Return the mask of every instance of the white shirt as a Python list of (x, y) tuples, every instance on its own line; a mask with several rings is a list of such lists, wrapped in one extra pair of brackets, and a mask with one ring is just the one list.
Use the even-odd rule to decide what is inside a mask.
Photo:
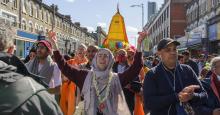
[[(61, 85), (62, 84), (61, 73), (60, 69), (58, 68), (57, 64), (55, 64), (53, 74), (49, 84), (49, 88), (54, 88)], [(43, 65), (44, 64), (39, 64), (38, 67), (38, 71), (40, 71), (42, 69)]]

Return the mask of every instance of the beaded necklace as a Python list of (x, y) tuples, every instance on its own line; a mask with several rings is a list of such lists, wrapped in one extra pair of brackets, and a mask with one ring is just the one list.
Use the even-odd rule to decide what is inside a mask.
[(104, 101), (106, 100), (110, 92), (110, 88), (112, 79), (112, 75), (110, 72), (109, 75), (108, 84), (106, 86), (106, 91), (104, 97), (101, 96), (100, 93), (101, 92), (98, 88), (98, 83), (97, 82), (95, 73), (93, 73), (93, 80), (92, 78), (93, 84), (96, 92), (97, 98), (98, 96), (99, 105), (99, 109), (102, 111), (105, 107)]

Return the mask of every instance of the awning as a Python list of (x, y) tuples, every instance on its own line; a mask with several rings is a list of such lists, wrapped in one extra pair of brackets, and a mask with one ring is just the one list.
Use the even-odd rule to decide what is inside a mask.
[(18, 40), (20, 40), (28, 42), (36, 42), (38, 40), (35, 40), (31, 39), (18, 36), (17, 35), (15, 39)]

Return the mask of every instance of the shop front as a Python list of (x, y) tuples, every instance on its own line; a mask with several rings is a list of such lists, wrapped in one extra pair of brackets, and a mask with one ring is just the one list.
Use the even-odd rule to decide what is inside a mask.
[(220, 22), (218, 22), (217, 25), (217, 39), (215, 43), (215, 47), (212, 49), (217, 49), (215, 50), (216, 52), (214, 53), (220, 54)]
[(186, 43), (186, 47), (189, 51), (190, 49), (191, 54), (195, 56), (195, 57), (200, 55), (201, 53), (205, 53), (206, 51), (206, 47), (205, 42), (206, 44), (205, 40), (207, 40), (207, 26), (208, 25), (205, 24), (201, 25), (194, 29), (189, 32), (188, 33), (187, 41)]
[(181, 44), (177, 47), (178, 49), (179, 54), (180, 53), (186, 50), (187, 49), (186, 45), (187, 41), (187, 37), (185, 36), (175, 39)]
[(38, 35), (32, 34), (24, 31), (18, 30), (17, 31), (17, 36), (15, 41), (16, 49), (15, 55), (19, 57), (20, 58), (25, 58), (29, 53), (30, 49), (32, 46), (35, 41), (36, 43), (36, 41), (38, 37)]
[(216, 23), (215, 23), (209, 26), (209, 50), (212, 55), (212, 53), (216, 53), (220, 54), (220, 41), (219, 43), (220, 39), (220, 29), (219, 31), (220, 27), (220, 22)]

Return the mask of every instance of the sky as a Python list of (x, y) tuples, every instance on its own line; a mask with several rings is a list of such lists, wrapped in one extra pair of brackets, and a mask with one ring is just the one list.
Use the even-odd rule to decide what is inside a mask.
[(97, 27), (97, 26), (101, 26), (108, 34), (108, 29), (113, 15), (116, 13), (117, 9), (117, 5), (119, 2), (119, 7), (121, 15), (125, 18), (124, 19), (126, 27), (126, 31), (128, 36), (129, 41), (133, 46), (136, 42), (135, 41), (137, 37), (137, 33), (142, 30), (141, 29), (142, 17), (142, 9), (139, 7), (129, 7), (132, 5), (138, 5), (142, 3), (144, 4), (144, 18), (145, 25), (147, 22), (147, 2), (149, 1), (153, 1), (157, 3), (157, 9), (159, 9), (163, 3), (165, 1), (163, 0), (43, 0), (43, 2), (49, 5), (54, 4), (58, 5), (59, 11), (61, 13), (67, 15), (71, 15), (72, 21), (75, 22), (80, 22), (81, 26), (83, 27), (87, 27), (89, 31), (95, 31)]

